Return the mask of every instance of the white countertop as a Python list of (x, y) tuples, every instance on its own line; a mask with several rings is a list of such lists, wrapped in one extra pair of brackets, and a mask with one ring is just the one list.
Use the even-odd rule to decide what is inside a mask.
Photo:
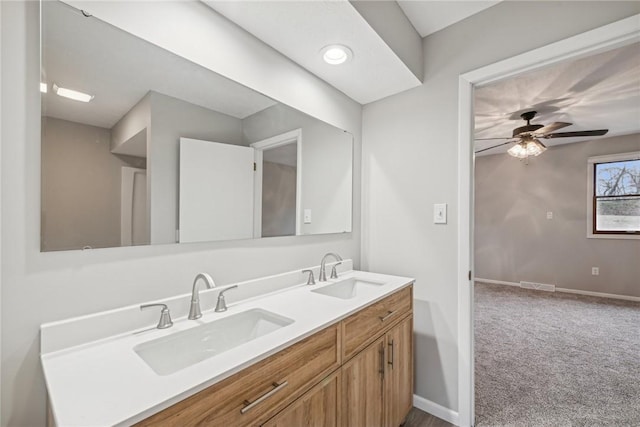
[[(211, 310), (203, 311), (203, 317), (195, 321), (183, 319), (174, 320), (174, 326), (163, 330), (155, 329), (130, 332), (92, 342), (42, 354), (41, 358), (53, 416), (57, 426), (90, 426), (129, 425), (140, 421), (289, 346), (413, 282), (410, 278), (355, 271), (340, 274), (338, 281), (353, 277), (386, 283), (381, 286), (368, 287), (353, 298), (345, 300), (310, 291), (332, 284), (335, 280), (310, 286), (298, 285), (263, 296), (231, 304), (227, 312), (217, 314)], [(162, 376), (155, 373), (133, 349), (138, 344), (224, 318), (254, 308), (260, 308), (294, 320), (292, 324), (171, 374)], [(43, 335), (46, 328), (43, 324)]]

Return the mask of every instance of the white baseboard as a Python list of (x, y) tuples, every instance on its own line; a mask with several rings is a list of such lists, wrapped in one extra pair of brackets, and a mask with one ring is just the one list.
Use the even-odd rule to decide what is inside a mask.
[(487, 279), (478, 278), (474, 278), (474, 282), (479, 282), (493, 284), (497, 284), (511, 286), (520, 287), (520, 283), (516, 282), (503, 281), (499, 280)]
[[(631, 296), (614, 294), (580, 290), (565, 288), (560, 288), (556, 287), (554, 291), (559, 292), (582, 295), (606, 298), (622, 300), (640, 302), (640, 297)], [(493, 284), (505, 285), (510, 286), (521, 287), (520, 283), (513, 282), (479, 278), (475, 278), (474, 281), (479, 282)]]
[(457, 426), (459, 425), (459, 416), (458, 412), (452, 410), (427, 399), (414, 394), (413, 397), (413, 406), (421, 410)]
[(640, 302), (640, 297), (631, 296), (614, 294), (596, 292), (579, 290), (572, 289), (566, 288), (556, 288), (556, 291), (559, 292), (589, 296), (599, 297), (630, 301)]

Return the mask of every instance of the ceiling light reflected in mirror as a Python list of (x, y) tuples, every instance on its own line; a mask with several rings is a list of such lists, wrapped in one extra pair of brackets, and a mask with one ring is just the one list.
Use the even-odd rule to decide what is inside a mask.
[(84, 102), (90, 102), (95, 96), (78, 91), (66, 88), (60, 87), (54, 83), (52, 87), (54, 92), (59, 96), (63, 97), (77, 101)]

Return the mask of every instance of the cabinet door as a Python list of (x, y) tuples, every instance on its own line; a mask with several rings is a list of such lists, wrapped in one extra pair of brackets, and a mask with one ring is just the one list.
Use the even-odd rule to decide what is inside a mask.
[(366, 348), (342, 367), (342, 401), (343, 425), (350, 427), (372, 427), (383, 426), (384, 362), (384, 352), (385, 338), (381, 337)]
[(341, 371), (337, 370), (336, 372), (328, 377), (273, 418), (263, 425), (266, 427), (287, 427), (296, 426), (319, 427), (340, 427), (340, 419)]
[(389, 331), (385, 336), (386, 352), (385, 395), (386, 427), (400, 427), (413, 405), (413, 317), (409, 316)]

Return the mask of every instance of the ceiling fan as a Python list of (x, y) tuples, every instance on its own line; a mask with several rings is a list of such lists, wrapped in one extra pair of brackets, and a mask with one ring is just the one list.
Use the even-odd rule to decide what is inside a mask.
[(601, 136), (607, 133), (609, 129), (554, 133), (556, 130), (573, 125), (572, 123), (560, 122), (555, 122), (548, 125), (536, 124), (529, 123), (536, 115), (537, 111), (529, 111), (521, 114), (520, 117), (528, 123), (524, 126), (518, 127), (513, 130), (512, 137), (496, 138), (480, 138), (475, 140), (507, 140), (496, 145), (476, 151), (476, 154), (501, 146), (512, 143), (516, 144), (507, 151), (511, 156), (523, 159), (529, 156), (537, 156), (548, 148), (538, 139), (546, 139), (566, 137), (574, 137)]

